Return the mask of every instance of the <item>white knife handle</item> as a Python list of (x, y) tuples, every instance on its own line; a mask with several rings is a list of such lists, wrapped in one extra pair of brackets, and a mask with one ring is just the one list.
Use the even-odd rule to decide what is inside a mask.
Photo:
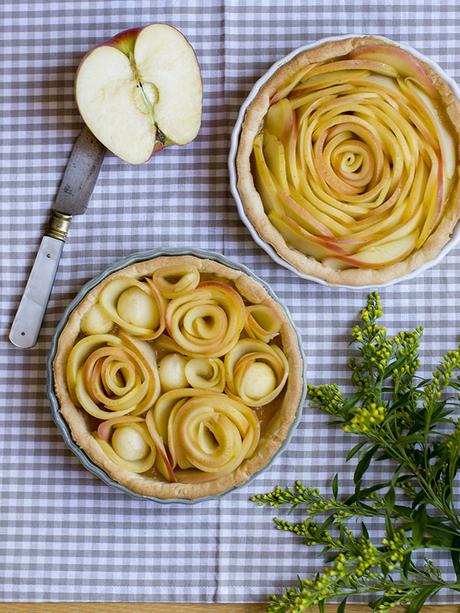
[(36, 344), (39, 333), (63, 249), (64, 241), (45, 235), (42, 240), (23, 295), (10, 331), (9, 339), (16, 346), (22, 348), (31, 348)]

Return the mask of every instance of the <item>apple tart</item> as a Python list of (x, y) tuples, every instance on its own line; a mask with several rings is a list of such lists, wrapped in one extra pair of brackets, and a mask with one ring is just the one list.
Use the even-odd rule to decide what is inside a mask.
[(299, 271), (333, 284), (366, 285), (388, 282), (412, 271), (436, 256), (448, 240), (460, 216), (459, 149), (460, 103), (450, 85), (432, 65), (386, 39), (364, 36), (331, 41), (300, 53), (276, 71), (261, 88), (247, 109), (240, 137), (237, 159), (238, 190), (247, 216), (261, 238), (273, 246), (279, 255)]
[(303, 394), (303, 362), (297, 335), (285, 311), (256, 280), (244, 273), (212, 260), (188, 256), (164, 256), (132, 265), (112, 274), (87, 294), (70, 316), (60, 335), (53, 365), (55, 386), (61, 412), (77, 445), (112, 478), (135, 493), (167, 499), (182, 498), (192, 499), (220, 493), (245, 482), (268, 463), (283, 443), (296, 417)]

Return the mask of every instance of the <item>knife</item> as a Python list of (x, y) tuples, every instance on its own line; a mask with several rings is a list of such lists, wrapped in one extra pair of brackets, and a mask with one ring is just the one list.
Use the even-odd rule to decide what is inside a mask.
[(73, 215), (79, 215), (85, 212), (100, 170), (106, 149), (94, 136), (85, 125), (74, 145), (53, 206), (49, 223), (43, 237), (25, 289), (10, 331), (9, 339), (16, 347), (29, 348), (36, 344), (64, 245)]

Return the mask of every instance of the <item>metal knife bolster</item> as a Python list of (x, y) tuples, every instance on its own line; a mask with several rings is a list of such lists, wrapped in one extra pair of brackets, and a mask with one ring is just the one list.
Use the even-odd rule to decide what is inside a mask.
[(52, 210), (50, 219), (47, 227), (45, 231), (45, 235), (62, 241), (66, 240), (72, 218), (71, 214), (61, 213), (60, 211)]

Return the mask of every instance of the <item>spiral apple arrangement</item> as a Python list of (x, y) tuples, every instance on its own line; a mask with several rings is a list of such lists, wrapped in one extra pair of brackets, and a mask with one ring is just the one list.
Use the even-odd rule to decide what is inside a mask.
[(230, 473), (254, 454), (261, 436), (260, 411), (282, 393), (289, 375), (289, 365), (280, 340), (281, 319), (271, 306), (244, 299), (230, 281), (202, 276), (195, 266), (179, 264), (159, 268), (150, 276), (140, 279), (121, 275), (107, 282), (99, 291), (98, 298), (85, 313), (80, 322), (80, 336), (71, 349), (67, 359), (66, 374), (67, 385), (72, 401), (94, 420), (93, 436), (108, 459), (119, 467), (131, 473), (160, 475), (169, 482), (196, 483), (212, 480)]
[(437, 227), (448, 204), (457, 164), (456, 145), (450, 123), (437, 90), (422, 65), (414, 56), (395, 46), (373, 44), (357, 47), (344, 56), (303, 66), (277, 89), (272, 97), (261, 130), (254, 140), (252, 158), (254, 182), (269, 220), (289, 246), (335, 270), (354, 268), (383, 268), (403, 260), (424, 244)]

